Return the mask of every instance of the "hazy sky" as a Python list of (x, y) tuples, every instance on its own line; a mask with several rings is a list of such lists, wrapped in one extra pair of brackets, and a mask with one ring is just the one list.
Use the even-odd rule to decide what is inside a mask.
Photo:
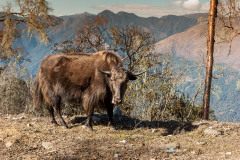
[[(210, 0), (48, 0), (49, 4), (53, 8), (53, 12), (51, 13), (57, 16), (64, 15), (69, 15), (87, 12), (94, 14), (96, 14), (106, 9), (115, 12), (123, 11), (131, 13), (135, 13), (137, 15), (144, 17), (148, 17), (152, 16), (159, 17), (171, 14), (175, 15), (179, 15), (203, 12), (205, 13), (209, 11)], [(0, 0), (0, 6), (2, 7), (8, 1), (15, 1), (13, 0)]]

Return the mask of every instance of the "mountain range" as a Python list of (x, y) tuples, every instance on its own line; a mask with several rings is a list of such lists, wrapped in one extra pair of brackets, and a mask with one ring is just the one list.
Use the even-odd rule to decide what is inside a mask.
[(161, 40), (170, 36), (184, 31), (198, 23), (198, 18), (202, 16), (206, 16), (206, 14), (195, 14), (180, 16), (176, 16), (172, 15), (166, 16), (160, 18), (154, 17), (144, 18), (137, 16), (133, 13), (119, 12), (116, 14), (108, 10), (106, 10), (96, 15), (84, 12), (86, 13), (67, 16), (63, 16), (59, 17), (60, 24), (51, 28), (47, 30), (47, 33), (52, 42), (51, 44), (47, 46), (42, 43), (38, 43), (37, 36), (33, 36), (30, 40), (26, 33), (23, 33), (23, 36), (18, 40), (17, 44), (22, 46), (30, 53), (29, 57), (32, 61), (32, 63), (26, 63), (27, 68), (29, 69), (31, 73), (35, 74), (39, 66), (40, 61), (47, 55), (52, 54), (51, 49), (54, 43), (60, 43), (64, 41), (73, 39), (78, 28), (85, 20), (89, 19), (93, 19), (99, 16), (104, 16), (109, 22), (109, 26), (123, 26), (130, 25), (134, 24), (136, 26), (140, 26), (154, 35), (157, 41)]

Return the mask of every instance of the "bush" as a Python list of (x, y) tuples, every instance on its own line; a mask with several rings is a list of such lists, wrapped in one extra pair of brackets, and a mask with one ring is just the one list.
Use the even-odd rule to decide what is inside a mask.
[(178, 69), (173, 67), (174, 61), (173, 57), (169, 54), (156, 57), (152, 55), (145, 56), (141, 59), (138, 59), (140, 65), (136, 66), (136, 70), (148, 70), (143, 76), (138, 78), (135, 82), (131, 83), (130, 84), (127, 91), (125, 95), (125, 103), (121, 107), (123, 111), (126, 115), (130, 115), (141, 120), (160, 121), (174, 120), (181, 121), (189, 121), (198, 120), (201, 110), (193, 105), (192, 100), (181, 92), (176, 89), (183, 79), (184, 74), (187, 72), (187, 69), (183, 70)]
[(9, 63), (5, 70), (0, 74), (0, 112), (5, 114), (17, 114), (21, 113), (26, 112), (28, 113), (33, 112), (32, 103), (31, 91), (30, 88), (31, 84), (27, 81), (23, 79), (23, 73), (26, 73), (24, 68), (19, 67), (16, 63)]

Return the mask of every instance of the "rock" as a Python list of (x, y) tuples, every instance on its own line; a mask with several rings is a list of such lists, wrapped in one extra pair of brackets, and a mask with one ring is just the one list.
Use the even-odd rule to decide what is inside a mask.
[(102, 119), (97, 116), (93, 115), (92, 117), (92, 121), (96, 123), (97, 122), (102, 121), (100, 120)]
[(8, 149), (9, 148), (13, 145), (13, 142), (6, 142), (5, 145)]
[(158, 130), (156, 129), (152, 129), (152, 133), (158, 132)]
[(114, 156), (114, 158), (117, 158), (121, 156), (120, 154), (115, 153)]
[(32, 127), (33, 126), (30, 122), (29, 124), (28, 122), (27, 127)]
[(221, 131), (215, 130), (211, 127), (210, 127), (206, 129), (205, 128), (204, 133), (205, 135), (214, 136), (222, 135), (223, 133)]
[(122, 112), (120, 108), (119, 107), (115, 107), (114, 111), (113, 112), (113, 117), (120, 121), (122, 120)]
[(167, 143), (169, 144), (165, 144), (161, 146), (162, 148), (167, 149), (175, 149), (173, 150), (180, 149), (181, 148), (180, 143)]
[(122, 140), (122, 141), (119, 142), (121, 143), (126, 143), (126, 140)]
[(53, 148), (53, 144), (50, 142), (42, 142), (42, 146), (46, 149), (50, 149)]
[(32, 118), (32, 121), (37, 121), (39, 119), (37, 118)]
[(226, 156), (227, 155), (229, 156), (233, 154), (230, 152), (226, 152)]
[(82, 137), (79, 136), (74, 138), (77, 140), (84, 141), (85, 139), (86, 138)]
[(206, 142), (198, 142), (195, 144), (200, 145), (206, 145), (208, 143)]

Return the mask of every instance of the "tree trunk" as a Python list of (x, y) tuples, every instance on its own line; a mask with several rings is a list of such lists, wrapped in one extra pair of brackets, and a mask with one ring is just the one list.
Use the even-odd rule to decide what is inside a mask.
[(218, 0), (211, 0), (210, 3), (209, 19), (208, 24), (208, 29), (207, 48), (207, 59), (206, 68), (205, 87), (203, 101), (203, 105), (201, 118), (205, 120), (208, 120), (209, 118), (210, 98), (211, 86), (212, 79), (213, 61), (214, 63), (213, 56), (214, 48), (215, 24), (215, 19), (217, 16), (217, 10)]

